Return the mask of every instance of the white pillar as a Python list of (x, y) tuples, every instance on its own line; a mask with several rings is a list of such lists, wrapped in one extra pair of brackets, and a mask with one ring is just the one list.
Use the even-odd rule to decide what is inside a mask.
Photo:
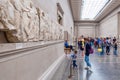
[(95, 27), (95, 37), (100, 37), (100, 28), (98, 27), (100, 27), (98, 23)]
[(119, 39), (120, 41), (120, 12), (118, 12), (118, 31), (117, 36)]

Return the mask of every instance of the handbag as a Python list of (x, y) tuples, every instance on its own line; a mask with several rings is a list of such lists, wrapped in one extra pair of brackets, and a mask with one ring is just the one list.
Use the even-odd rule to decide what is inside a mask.
[(90, 48), (90, 54), (93, 54), (94, 52), (93, 48)]
[(98, 48), (98, 52), (102, 52), (102, 48)]

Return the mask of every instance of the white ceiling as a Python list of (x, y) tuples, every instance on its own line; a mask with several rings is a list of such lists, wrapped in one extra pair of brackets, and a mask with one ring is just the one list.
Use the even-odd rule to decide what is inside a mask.
[[(95, 20), (96, 22), (97, 20), (97, 22), (102, 20), (104, 18), (114, 10), (119, 6), (120, 6), (120, 0), (112, 0), (112, 2), (100, 13), (101, 14), (97, 16)], [(81, 21), (80, 18), (81, 14), (81, 10), (82, 0), (69, 0), (70, 2), (70, 3), (72, 10), (74, 21)]]
[(81, 14), (80, 11), (81, 13), (81, 8), (82, 0), (70, 0), (70, 2), (72, 10), (74, 21), (80, 20), (80, 16)]

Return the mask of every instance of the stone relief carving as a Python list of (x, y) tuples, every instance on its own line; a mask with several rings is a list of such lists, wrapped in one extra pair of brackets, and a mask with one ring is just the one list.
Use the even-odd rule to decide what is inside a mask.
[(46, 23), (45, 15), (43, 11), (41, 11), (40, 20), (40, 40), (44, 40), (45, 38), (45, 30), (46, 25), (45, 21)]
[[(1, 0), (0, 3), (0, 21), (4, 27), (5, 28), (2, 28), (4, 30), (14, 30), (17, 29), (13, 26), (15, 25), (14, 20), (14, 8), (12, 4), (8, 1), (4, 0)], [(6, 4), (6, 5), (5, 6), (5, 4)], [(1, 27), (0, 28), (1, 30)]]
[(54, 22), (52, 22), (52, 39), (55, 40), (56, 38), (56, 26)]
[(50, 19), (47, 14), (43, 13), (45, 12), (40, 9), (35, 7), (34, 6), (31, 0), (0, 0), (0, 30), (5, 31), (6, 33), (7, 38), (9, 41), (10, 42), (20, 42), (35, 41), (39, 41), (46, 40), (44, 41), (53, 40), (58, 40), (63, 39), (63, 27), (56, 23), (50, 20)]
[[(44, 25), (42, 24), (40, 25), (41, 28), (43, 28), (44, 39), (46, 41), (49, 40), (49, 30), (50, 30), (50, 23), (49, 23), (50, 20), (49, 19), (45, 13), (44, 16), (40, 16), (44, 18), (41, 18), (41, 21), (42, 21), (42, 19), (45, 19), (43, 20)], [(41, 23), (42, 23), (42, 22)]]
[(39, 39), (39, 19), (37, 9), (35, 8), (30, 0), (21, 0), (21, 2), (23, 6), (25, 9), (20, 10), (22, 11), (21, 20), (22, 18), (21, 22), (21, 26), (20, 26), (22, 29), (23, 41), (38, 41)]

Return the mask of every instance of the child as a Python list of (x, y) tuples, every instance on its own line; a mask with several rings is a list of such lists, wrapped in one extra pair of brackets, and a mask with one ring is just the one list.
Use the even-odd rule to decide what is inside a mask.
[(75, 49), (74, 54), (71, 55), (72, 59), (73, 67), (74, 69), (76, 67), (77, 69), (76, 59), (77, 57), (77, 51)]

